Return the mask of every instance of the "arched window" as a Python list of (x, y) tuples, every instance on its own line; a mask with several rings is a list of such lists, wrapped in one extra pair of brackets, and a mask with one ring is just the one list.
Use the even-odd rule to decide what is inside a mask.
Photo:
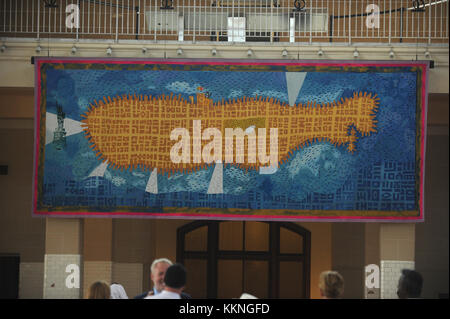
[(177, 231), (177, 261), (185, 265), (188, 272), (188, 281), (185, 290), (195, 298), (237, 298), (244, 292), (251, 294), (259, 298), (310, 298), (310, 232), (294, 223), (272, 222), (240, 221), (196, 221), (180, 227)]

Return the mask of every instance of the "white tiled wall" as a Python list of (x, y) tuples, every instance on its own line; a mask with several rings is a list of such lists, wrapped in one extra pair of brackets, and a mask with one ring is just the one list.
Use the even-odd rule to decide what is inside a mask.
[(33, 262), (29, 263), (20, 263), (19, 295), (19, 299), (42, 299), (43, 297), (44, 268), (44, 263)]
[(81, 256), (79, 255), (46, 254), (44, 264), (44, 280), (43, 299), (75, 299), (80, 298), (81, 288), (68, 288), (66, 285), (66, 279), (71, 273), (66, 272), (66, 266), (73, 264), (78, 265), (80, 272), (80, 282), (82, 277), (81, 270)]
[(396, 261), (382, 260), (380, 272), (381, 272), (381, 299), (398, 299), (397, 292), (397, 288), (399, 279), (401, 275), (401, 269), (414, 269), (415, 265), (414, 261)]
[(139, 263), (113, 263), (112, 281), (121, 284), (124, 288), (127, 294), (130, 299), (137, 295), (143, 293), (143, 264)]

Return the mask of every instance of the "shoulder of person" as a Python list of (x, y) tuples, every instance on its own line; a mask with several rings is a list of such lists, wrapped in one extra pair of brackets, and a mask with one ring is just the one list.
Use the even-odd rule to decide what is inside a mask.
[(145, 292), (143, 293), (134, 297), (134, 299), (143, 299), (154, 294), (153, 290), (149, 290), (151, 291)]
[(180, 297), (182, 299), (192, 299), (192, 297), (188, 294), (184, 292), (181, 292)]

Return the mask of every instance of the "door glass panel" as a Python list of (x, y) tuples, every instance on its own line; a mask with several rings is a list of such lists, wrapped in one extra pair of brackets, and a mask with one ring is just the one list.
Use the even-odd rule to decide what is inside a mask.
[(191, 259), (185, 259), (184, 264), (187, 271), (187, 279), (185, 292), (191, 295), (192, 298), (207, 298), (207, 260)]
[(206, 251), (207, 249), (207, 233), (208, 229), (207, 226), (203, 226), (190, 232), (186, 234), (185, 239), (185, 250), (188, 251)]
[(245, 261), (245, 292), (255, 296), (259, 298), (268, 298), (268, 289), (269, 267), (269, 263), (266, 261)]
[(218, 263), (217, 281), (218, 283), (218, 298), (239, 298), (242, 293), (242, 260), (219, 260)]
[(280, 227), (280, 253), (282, 254), (289, 253), (302, 254), (303, 252), (303, 237), (297, 233), (283, 227)]
[(237, 250), (242, 251), (242, 246), (243, 236), (242, 232), (243, 222), (236, 222), (221, 222), (219, 228), (219, 250)]
[(280, 277), (279, 298), (283, 298), (287, 299), (292, 298), (305, 298), (304, 284), (303, 279), (303, 262), (280, 262), (279, 267), (280, 273)]
[(246, 240), (245, 247), (246, 251), (269, 251), (269, 224), (261, 222), (245, 222), (245, 242)]

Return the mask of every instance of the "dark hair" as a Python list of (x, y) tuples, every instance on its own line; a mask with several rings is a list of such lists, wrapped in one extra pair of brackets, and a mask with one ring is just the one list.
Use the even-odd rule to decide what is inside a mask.
[(184, 266), (178, 263), (177, 263), (170, 266), (165, 273), (164, 282), (168, 287), (178, 289), (184, 287), (186, 283), (186, 276), (187, 278), (186, 270)]
[(416, 298), (420, 297), (423, 283), (423, 279), (420, 273), (416, 271), (407, 269), (402, 269), (402, 275), (399, 281), (399, 290), (400, 294), (403, 293), (406, 298)]

